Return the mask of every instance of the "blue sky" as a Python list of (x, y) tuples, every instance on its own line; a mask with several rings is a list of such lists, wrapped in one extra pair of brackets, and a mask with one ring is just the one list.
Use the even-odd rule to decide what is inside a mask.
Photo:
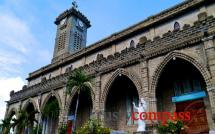
[[(56, 32), (56, 27), (53, 22), (58, 15), (65, 10), (71, 7), (72, 0), (0, 0), (0, 120), (4, 115), (5, 106), (4, 101), (9, 99), (9, 93), (11, 89), (16, 91), (21, 89), (22, 85), (26, 83), (25, 79), (29, 73), (51, 62), (52, 55), (54, 47), (54, 43)], [(91, 22), (92, 26), (88, 31), (88, 35), (87, 44), (89, 45), (115, 32), (122, 30), (127, 27), (145, 19), (146, 18), (183, 1), (181, 0), (77, 0), (78, 8), (82, 13), (86, 15)]]

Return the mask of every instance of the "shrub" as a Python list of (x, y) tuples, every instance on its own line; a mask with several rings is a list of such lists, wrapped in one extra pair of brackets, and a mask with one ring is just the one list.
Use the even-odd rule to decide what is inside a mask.
[(67, 125), (63, 124), (59, 127), (58, 132), (60, 134), (66, 134), (67, 130)]
[(81, 127), (77, 130), (77, 134), (110, 134), (110, 128), (103, 127), (99, 121), (95, 119), (93, 119), (89, 120), (83, 127)]
[(168, 120), (166, 124), (162, 124), (158, 125), (157, 129), (159, 133), (160, 134), (169, 134), (167, 133), (172, 134), (180, 134), (182, 130), (184, 130), (186, 126), (184, 125), (182, 121), (178, 120), (172, 121), (173, 120)]

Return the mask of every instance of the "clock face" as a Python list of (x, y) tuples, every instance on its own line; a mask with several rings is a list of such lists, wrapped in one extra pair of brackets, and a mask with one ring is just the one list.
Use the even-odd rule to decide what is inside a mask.
[(81, 27), (85, 26), (84, 25), (82, 21), (80, 20), (78, 20), (78, 25)]

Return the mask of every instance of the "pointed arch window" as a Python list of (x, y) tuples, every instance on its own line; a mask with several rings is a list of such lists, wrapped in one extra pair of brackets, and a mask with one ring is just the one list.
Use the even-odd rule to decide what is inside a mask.
[(131, 40), (130, 43), (130, 47), (135, 47), (135, 43), (134, 40)]
[(179, 31), (180, 30), (180, 26), (179, 22), (175, 22), (174, 25), (174, 31)]

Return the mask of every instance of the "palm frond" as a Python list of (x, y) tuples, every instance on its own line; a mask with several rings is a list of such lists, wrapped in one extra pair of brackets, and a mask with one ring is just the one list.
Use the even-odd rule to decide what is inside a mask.
[[(75, 69), (70, 75), (67, 82), (67, 88), (66, 86), (67, 92), (70, 96), (73, 91), (74, 90), (78, 90), (76, 91), (78, 95), (78, 96), (76, 104), (75, 113), (75, 117), (76, 119), (78, 107), (79, 103), (78, 104), (79, 100), (79, 97), (81, 92), (88, 92), (90, 95), (91, 97), (91, 92), (93, 88), (92, 85), (92, 80), (93, 78), (85, 73), (83, 70), (79, 68), (80, 69)], [(74, 128), (73, 128), (75, 132), (76, 126), (76, 121), (74, 121)]]
[(34, 125), (31, 125), (35, 122), (36, 118), (35, 120), (35, 114), (39, 112), (35, 111), (32, 111), (29, 113), (26, 111), (23, 110), (19, 111), (18, 117), (19, 118), (15, 119), (16, 118), (12, 119), (13, 123), (11, 125), (12, 128), (14, 129), (16, 126), (18, 133), (22, 133), (24, 129), (24, 128), (28, 127), (32, 127)]
[(10, 124), (11, 119), (9, 118), (7, 118), (1, 121), (3, 122), (0, 124), (0, 128), (2, 132), (6, 134), (9, 133), (9, 132), (11, 128), (11, 122)]
[(67, 83), (67, 93), (71, 95), (72, 92), (75, 88), (79, 94), (81, 90), (91, 90), (92, 88), (92, 80), (93, 78), (88, 75), (86, 75), (86, 73), (81, 69), (75, 69), (70, 75), (68, 80)]
[(54, 118), (58, 117), (59, 113), (59, 105), (57, 100), (55, 98), (54, 100), (46, 104), (46, 105), (43, 111), (43, 115), (46, 117), (54, 117)]

